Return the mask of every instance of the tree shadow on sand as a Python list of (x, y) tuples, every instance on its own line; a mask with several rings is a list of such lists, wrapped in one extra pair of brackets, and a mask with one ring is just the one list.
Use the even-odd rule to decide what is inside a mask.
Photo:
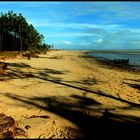
[[(30, 97), (30, 98), (9, 93), (7, 93), (3, 94), (7, 97), (11, 98), (14, 100), (20, 101), (25, 104), (34, 106), (38, 108), (58, 115), (65, 119), (66, 119), (77, 125), (79, 129), (79, 134), (81, 133), (84, 135), (78, 135), (78, 133), (76, 138), (92, 139), (102, 137), (106, 138), (110, 138), (113, 136), (112, 135), (116, 137), (129, 136), (135, 136), (139, 134), (137, 130), (140, 130), (140, 118), (129, 115), (120, 115), (112, 112), (112, 109), (106, 109), (102, 108), (102, 104), (93, 99), (86, 97), (82, 97), (78, 95), (74, 95), (67, 97), (62, 96), (42, 97)], [(90, 105), (91, 105), (95, 106), (95, 110), (94, 108), (90, 109)], [(74, 97), (75, 101), (73, 102), (71, 101)], [(97, 117), (97, 114), (100, 114), (100, 117)], [(45, 105), (40, 105), (40, 103), (42, 103)], [(124, 109), (126, 108), (122, 108), (120, 109)], [(131, 104), (130, 107), (131, 109)]]
[(91, 86), (94, 84), (98, 84), (99, 80), (98, 82), (95, 78), (87, 77), (88, 78), (83, 78), (79, 80), (75, 81), (64, 81), (66, 82), (78, 84), (82, 85)]
[(131, 87), (139, 90), (140, 93), (140, 79), (135, 80), (137, 79), (123, 79), (125, 80), (129, 80), (133, 82), (136, 82), (134, 83), (122, 82), (125, 84), (126, 84)]
[[(102, 91), (95, 91), (82, 87), (85, 83), (90, 84), (90, 83), (95, 84), (97, 80), (93, 79), (92, 80), (92, 81), (86, 79), (82, 81), (74, 81), (74, 84), (72, 84), (72, 81), (66, 81), (58, 77), (51, 76), (50, 74), (66, 74), (66, 72), (65, 71), (61, 71), (50, 69), (36, 69), (35, 68), (37, 76), (32, 73), (32, 78), (36, 78), (44, 81), (45, 82), (50, 82), (54, 84), (62, 85), (63, 86), (81, 91), (82, 95), (82, 96), (74, 94), (68, 97), (61, 96), (41, 97), (27, 97), (16, 95), (12, 93), (8, 93), (2, 94), (14, 100), (19, 101), (24, 104), (28, 106), (31, 105), (40, 109), (51, 112), (62, 117), (63, 118), (68, 120), (75, 124), (76, 124), (83, 136), (78, 135), (78, 132), (76, 138), (93, 139), (97, 137), (98, 138), (102, 137), (107, 138), (111, 137), (110, 138), (114, 137), (131, 136), (135, 136), (139, 134), (137, 130), (140, 130), (140, 118), (129, 115), (123, 115), (117, 114), (112, 111), (112, 107), (107, 109), (103, 108), (101, 102), (99, 102), (91, 98), (87, 97), (86, 98), (86, 93), (98, 95), (101, 97), (105, 97), (108, 98), (125, 103), (129, 104), (128, 105), (127, 109), (131, 109), (132, 107), (139, 108), (140, 104), (134, 103), (124, 99), (116, 97)], [(22, 76), (23, 72), (19, 69), (15, 68), (16, 69), (11, 69), (11, 72), (15, 74), (15, 77), (20, 78), (28, 78), (24, 76)], [(83, 84), (79, 86), (75, 85), (75, 82), (79, 83)], [(126, 111), (126, 107), (122, 108), (118, 108)], [(9, 75), (9, 78), (14, 78)], [(91, 108), (92, 105), (95, 108)]]
[(125, 83), (128, 84), (130, 87), (140, 90), (140, 85), (138, 84), (133, 84)]
[[(22, 64), (24, 63), (20, 64), (16, 64), (12, 65), (16, 68), (10, 68), (10, 71), (3, 75), (0, 75), (0, 79), (2, 77), (7, 77), (7, 79), (16, 79), (29, 78), (35, 78), (40, 79), (47, 82), (52, 82), (52, 83), (61, 85), (67, 87), (79, 90), (84, 93), (90, 93), (99, 95), (105, 97), (120, 101), (126, 103), (131, 104), (133, 106), (139, 106), (140, 108), (140, 104), (134, 103), (124, 99), (116, 97), (102, 91), (94, 91), (84, 86), (85, 85), (97, 84), (99, 82), (96, 79), (92, 78), (86, 78), (79, 81), (66, 81), (59, 77), (52, 76), (53, 73), (53, 75), (62, 74), (66, 74), (70, 71), (61, 71), (53, 69), (48, 69), (46, 68), (42, 69), (38, 68), (34, 68), (26, 64)], [(35, 74), (31, 72), (29, 74), (25, 72), (21, 71), (23, 70), (19, 68), (18, 69), (19, 65), (22, 65), (22, 67), (30, 67), (30, 69), (34, 69), (35, 70), (37, 75), (33, 75)], [(75, 83), (80, 83), (80, 85), (76, 85)]]
[[(82, 85), (79, 86), (75, 85), (76, 81), (68, 81), (63, 80), (60, 78), (59, 78), (48, 76), (48, 74), (46, 73), (40, 72), (42, 73), (38, 73), (38, 76), (35, 76), (35, 77), (44, 81), (45, 81), (49, 82), (48, 81), (53, 83), (56, 84), (62, 85), (70, 88), (80, 90), (81, 92), (94, 94), (109, 98), (120, 101), (125, 103), (130, 104), (133, 106), (140, 107), (140, 104), (131, 102), (127, 100), (123, 99), (119, 97), (112, 96), (112, 95), (103, 91), (94, 91), (85, 87)], [(78, 82), (77, 80), (77, 83), (81, 83), (82, 82)], [(72, 84), (73, 83), (75, 84)]]
[(10, 66), (20, 68), (31, 68), (31, 66), (25, 63), (7, 63), (9, 67)]
[[(0, 75), (1, 80), (3, 78), (7, 80), (15, 79), (30, 78), (35, 78), (33, 71), (32, 73), (31, 71), (33, 70), (37, 71), (35, 73), (38, 74), (44, 75), (43, 74), (48, 77), (53, 77), (48, 74), (56, 74), (54, 75), (60, 74), (64, 74), (70, 71), (61, 71), (53, 69), (49, 69), (45, 68), (44, 69), (31, 67), (31, 66), (25, 63), (7, 63), (8, 65), (8, 69), (7, 69), (5, 74)], [(23, 67), (24, 68), (26, 68), (26, 71), (24, 71)], [(25, 72), (27, 71), (29, 70), (31, 70), (29, 71), (31, 72)], [(60, 78), (55, 78), (58, 79)]]

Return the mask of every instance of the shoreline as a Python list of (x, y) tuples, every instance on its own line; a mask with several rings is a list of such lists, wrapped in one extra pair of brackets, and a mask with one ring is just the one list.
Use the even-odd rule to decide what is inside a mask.
[(82, 53), (84, 54), (80, 57), (82, 57), (86, 59), (91, 62), (91, 64), (93, 64), (92, 61), (92, 59), (96, 60), (97, 62), (98, 63), (103, 66), (109, 69), (109, 68), (119, 70), (127, 71), (128, 72), (140, 74), (140, 66), (138, 66), (130, 64), (125, 65), (121, 64), (117, 65), (118, 64), (114, 64), (111, 62), (113, 61), (105, 58), (100, 59), (102, 58), (95, 57), (91, 55), (88, 54), (93, 51), (87, 51)]

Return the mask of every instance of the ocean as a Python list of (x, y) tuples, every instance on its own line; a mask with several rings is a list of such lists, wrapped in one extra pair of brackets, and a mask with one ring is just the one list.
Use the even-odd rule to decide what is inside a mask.
[(129, 59), (129, 63), (130, 65), (134, 65), (140, 67), (140, 51), (130, 51), (124, 50), (126, 51), (92, 51), (87, 54), (94, 57), (96, 57), (98, 59), (103, 59), (101, 60), (105, 59), (109, 60), (120, 59)]

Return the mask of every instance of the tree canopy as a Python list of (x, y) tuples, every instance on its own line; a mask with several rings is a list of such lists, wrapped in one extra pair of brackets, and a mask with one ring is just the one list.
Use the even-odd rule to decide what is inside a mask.
[(44, 49), (49, 49), (53, 46), (43, 43), (44, 41), (44, 36), (37, 31), (32, 24), (28, 24), (25, 18), (20, 14), (18, 15), (12, 11), (8, 11), (8, 13), (1, 13), (0, 18), (0, 51), (21, 51), (34, 50), (46, 48)]

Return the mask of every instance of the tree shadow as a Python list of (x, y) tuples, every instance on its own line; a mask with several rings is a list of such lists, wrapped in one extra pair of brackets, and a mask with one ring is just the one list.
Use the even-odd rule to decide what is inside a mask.
[[(105, 136), (106, 137), (110, 137), (110, 133), (114, 135), (116, 135), (116, 134), (120, 136), (121, 134), (126, 135), (135, 135), (137, 134), (137, 130), (140, 130), (140, 119), (139, 117), (129, 116), (131, 115), (126, 116), (113, 113), (110, 109), (102, 109), (102, 104), (93, 99), (86, 97), (86, 93), (95, 94), (100, 96), (101, 97), (105, 97), (126, 103), (129, 105), (129, 108), (134, 107), (140, 107), (140, 104), (134, 103), (111, 95), (102, 91), (95, 91), (79, 86), (74, 85), (76, 84), (72, 84), (73, 81), (65, 81), (61, 78), (50, 76), (50, 74), (63, 74), (67, 73), (65, 71), (61, 71), (50, 69), (36, 69), (35, 68), (37, 76), (33, 74), (33, 78), (35, 78), (43, 80), (47, 82), (52, 82), (52, 83), (61, 85), (78, 90), (82, 92), (83, 92), (83, 96), (81, 96), (73, 94), (72, 96), (68, 97), (59, 96), (45, 97), (27, 97), (11, 94), (9, 93), (3, 94), (7, 97), (11, 98), (11, 99), (19, 101), (27, 105), (31, 105), (43, 110), (48, 111), (49, 111), (62, 117), (68, 120), (77, 125), (80, 130), (82, 134), (84, 134), (85, 135), (80, 138), (90, 138), (94, 139), (96, 136), (100, 138), (101, 134)], [(17, 78), (28, 78), (24, 76), (24, 72), (16, 65), (14, 66), (19, 68), (12, 69), (8, 74), (9, 78), (13, 79), (14, 77)], [(74, 81), (75, 82), (80, 83), (84, 85), (85, 83), (90, 84), (90, 83), (95, 84), (97, 80), (93, 79), (91, 81), (88, 79), (83, 79), (83, 81)], [(96, 109), (90, 109), (92, 108), (88, 107), (92, 105), (96, 107)], [(100, 114), (100, 118), (96, 117), (95, 113)], [(72, 102), (71, 99), (75, 99), (75, 102)], [(45, 107), (44, 105), (40, 105), (40, 103), (45, 104)], [(79, 138), (79, 136), (77, 133), (77, 138)], [(13, 74), (11, 77), (10, 72)], [(91, 113), (88, 112), (93, 112)]]
[(136, 89), (140, 90), (140, 80), (138, 79), (123, 79), (125, 80), (129, 80), (135, 82), (134, 84), (126, 82), (122, 82), (125, 84), (126, 84), (131, 87)]
[(49, 76), (49, 75), (45, 73), (41, 73), (41, 71), (38, 76), (34, 76), (37, 78), (42, 80), (51, 82), (57, 84), (61, 85), (75, 89), (82, 91), (86, 93), (87, 91), (87, 93), (91, 93), (105, 97), (106, 97), (119, 101), (130, 104), (133, 106), (140, 107), (140, 104), (131, 102), (127, 100), (113, 96), (112, 95), (105, 92), (98, 90), (100, 91), (94, 91), (90, 89), (87, 89), (87, 87), (83, 87), (72, 84), (70, 84), (74, 82), (72, 81), (65, 81), (60, 78)]
[(140, 82), (140, 79), (130, 79), (126, 78), (123, 80), (130, 80), (136, 82)]
[[(61, 85), (78, 90), (83, 91), (81, 92), (96, 94), (105, 97), (120, 101), (126, 103), (131, 104), (133, 106), (139, 106), (140, 108), (140, 104), (134, 103), (127, 100), (125, 100), (121, 98), (116, 97), (102, 91), (94, 91), (90, 89), (87, 89), (87, 87), (81, 87), (86, 84), (97, 83), (96, 79), (92, 78), (90, 79), (86, 78), (82, 80), (78, 81), (66, 81), (59, 77), (55, 77), (50, 75), (51, 74), (65, 74), (70, 71), (62, 71), (51, 69), (46, 69), (48, 68), (42, 69), (40, 69), (34, 68), (30, 66), (23, 63), (19, 64), (14, 63), (14, 66), (17, 68), (9, 68), (10, 71), (3, 75), (0, 75), (0, 78), (4, 78), (5, 77), (10, 80), (10, 79), (14, 79), (31, 78), (35, 78), (43, 80), (48, 82), (52, 82), (52, 83)], [(25, 72), (22, 71), (22, 67), (30, 67), (28, 68), (36, 70), (36, 75), (33, 74), (35, 73), (30, 72), (29, 74)], [(75, 85), (75, 83), (81, 83), (82, 85)], [(20, 68), (19, 66), (21, 66), (21, 70)]]
[[(70, 71), (61, 71), (53, 69), (49, 69), (45, 68), (44, 69), (31, 67), (31, 66), (25, 63), (8, 63), (8, 68), (5, 74), (0, 75), (0, 78), (3, 78), (7, 80), (14, 79), (32, 78), (35, 78), (34, 74), (38, 74), (42, 76), (48, 77), (57, 81), (61, 79), (61, 78), (54, 77), (49, 75), (50, 74), (56, 74), (54, 75), (60, 74), (64, 74)], [(27, 72), (23, 70), (25, 69), (22, 68), (28, 68), (27, 71)], [(35, 70), (35, 72), (32, 72), (32, 70)], [(29, 73), (28, 71), (29, 69), (30, 71)]]
[(57, 74), (65, 74), (66, 72), (70, 72), (68, 71), (62, 71), (51, 69), (46, 68), (44, 69), (43, 70), (44, 73)]
[(6, 80), (16, 79), (20, 79), (25, 78), (24, 75), (26, 73), (18, 69), (10, 69), (10, 70), (5, 73), (6, 74), (0, 75), (0, 78), (4, 78)]
[(7, 63), (9, 67), (10, 66), (17, 68), (31, 68), (31, 66), (25, 63), (21, 63), (23, 62), (19, 63)]
[(20, 79), (25, 78), (25, 73), (22, 68), (31, 68), (31, 66), (25, 63), (7, 63), (8, 65), (8, 69), (7, 67), (6, 73), (5, 73), (1, 75), (0, 74), (0, 78), (3, 78), (7, 80), (14, 79)]
[[(79, 129), (79, 133), (77, 133), (77, 137), (75, 138), (93, 139), (97, 137), (98, 138), (102, 137), (107, 138), (112, 138), (112, 135), (119, 138), (119, 137), (126, 136), (137, 136), (139, 135), (138, 131), (140, 130), (140, 118), (129, 115), (123, 115), (117, 114), (112, 112), (111, 109), (102, 109), (102, 105), (93, 99), (83, 98), (77, 95), (73, 95), (70, 97), (55, 96), (49, 97), (32, 97), (30, 98), (22, 96), (15, 95), (10, 93), (6, 93), (5, 96), (21, 102), (27, 104), (27, 106), (30, 105), (34, 106), (41, 109), (45, 110), (60, 116), (61, 117), (70, 121), (76, 125)], [(98, 107), (98, 108), (90, 110), (88, 107), (89, 104), (85, 104), (85, 100), (90, 101), (90, 105), (92, 105)], [(73, 97), (76, 101), (74, 102), (70, 102), (70, 101)], [(100, 117), (96, 117), (97, 112), (99, 115), (100, 113)], [(93, 113), (88, 113), (88, 111), (92, 112)], [(43, 105), (39, 104), (41, 103), (45, 104)], [(82, 133), (84, 135), (79, 135)]]
[(80, 84), (89, 86), (94, 84), (98, 84), (98, 82), (95, 78), (87, 77), (88, 78), (84, 78), (78, 81), (73, 81), (71, 82), (79, 83)]
[(140, 85), (138, 84), (132, 84), (124, 82), (122, 82), (133, 88), (140, 90)]
[(69, 96), (77, 100), (78, 104), (82, 106), (85, 105), (83, 106), (92, 105), (94, 104), (95, 105), (100, 105), (100, 103), (90, 98), (89, 97), (76, 95), (75, 94), (73, 95)]
[(136, 84), (127, 84), (132, 87), (140, 90), (140, 85)]

